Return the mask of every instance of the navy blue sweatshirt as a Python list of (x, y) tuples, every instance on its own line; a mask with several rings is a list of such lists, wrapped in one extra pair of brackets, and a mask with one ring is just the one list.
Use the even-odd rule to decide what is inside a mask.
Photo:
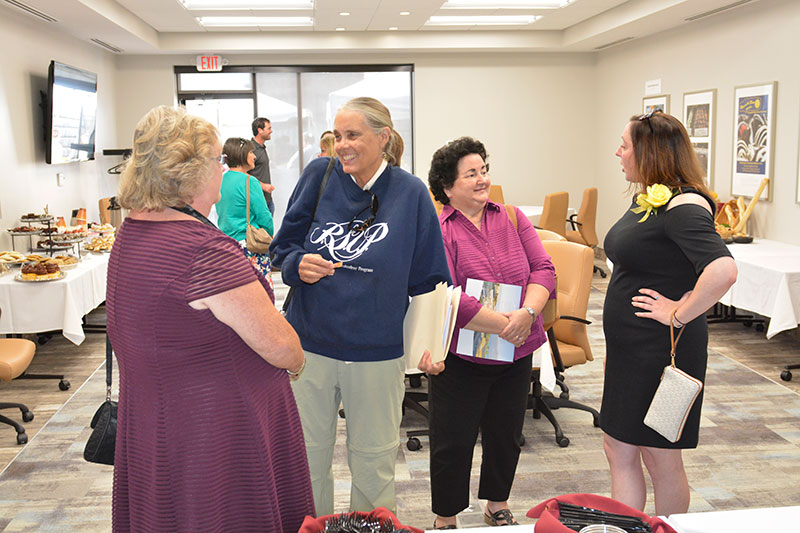
[[(286, 284), (295, 288), (286, 317), (298, 334), (305, 350), (339, 360), (352, 361), (378, 361), (394, 359), (403, 356), (403, 321), (408, 304), (408, 297), (431, 291), (441, 281), (451, 282), (438, 219), (428, 191), (422, 181), (402, 169), (389, 165), (369, 189), (378, 197), (379, 205), (376, 221), (364, 233), (347, 233), (347, 226), (354, 217), (362, 221), (371, 215), (371, 197), (344, 172), (340, 162), (336, 162), (309, 228), (310, 217), (329, 158), (321, 156), (306, 167), (289, 201), (287, 211), (270, 250)], [(305, 253), (316, 253), (331, 261), (344, 263), (332, 276), (327, 276), (312, 285), (302, 282), (297, 271), (300, 261)]]

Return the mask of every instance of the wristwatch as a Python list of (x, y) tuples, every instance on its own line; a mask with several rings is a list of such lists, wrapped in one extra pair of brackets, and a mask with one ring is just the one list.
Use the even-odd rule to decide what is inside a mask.
[(536, 317), (536, 312), (531, 307), (525, 306), (521, 308), (528, 312), (533, 320), (535, 321)]

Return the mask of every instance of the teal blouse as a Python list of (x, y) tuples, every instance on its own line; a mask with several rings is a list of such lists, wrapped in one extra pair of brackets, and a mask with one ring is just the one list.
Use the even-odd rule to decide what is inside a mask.
[(228, 170), (223, 175), (221, 187), (221, 198), (216, 205), (216, 209), (218, 216), (218, 226), (225, 233), (237, 241), (246, 240), (246, 179), (250, 179), (250, 224), (264, 229), (273, 235), (274, 229), (273, 220), (262, 191), (260, 183), (256, 178), (238, 171)]

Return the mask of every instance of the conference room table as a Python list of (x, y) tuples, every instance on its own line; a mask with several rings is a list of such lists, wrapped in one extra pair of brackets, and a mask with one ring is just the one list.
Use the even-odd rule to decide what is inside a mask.
[(56, 280), (37, 282), (27, 282), (15, 280), (20, 268), (12, 268), (11, 272), (0, 277), (0, 334), (32, 334), (60, 330), (65, 338), (79, 346), (84, 340), (83, 317), (102, 303), (106, 296), (106, 279), (109, 254), (87, 253), (74, 269), (64, 270), (65, 276)]
[(728, 247), (736, 262), (738, 269), (738, 277), (736, 282), (720, 300), (722, 304), (758, 314), (770, 318), (766, 333), (767, 340), (781, 332), (795, 328), (800, 322), (800, 246), (763, 239), (756, 239), (750, 244), (729, 244)]

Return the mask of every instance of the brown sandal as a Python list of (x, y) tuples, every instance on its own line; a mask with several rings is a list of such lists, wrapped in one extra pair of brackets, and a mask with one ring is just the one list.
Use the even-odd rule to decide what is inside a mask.
[[(517, 521), (515, 521), (513, 515), (509, 509), (502, 509), (492, 513), (484, 513), (484, 522), (490, 526), (498, 526), (519, 525)], [(497, 523), (501, 521), (505, 523)]]

